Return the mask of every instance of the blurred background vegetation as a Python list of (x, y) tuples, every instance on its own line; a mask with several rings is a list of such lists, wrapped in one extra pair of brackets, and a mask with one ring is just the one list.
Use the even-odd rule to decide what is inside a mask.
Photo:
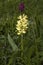
[[(43, 0), (0, 0), (0, 65), (43, 65)], [(30, 23), (27, 33), (24, 35), (23, 39), (23, 43), (24, 47), (23, 52), (24, 55), (21, 59), (20, 53), (21, 52), (17, 50), (20, 48), (20, 39), (21, 39), (19, 35), (18, 37), (15, 31), (15, 26), (16, 28), (15, 24), (16, 25), (17, 18), (20, 14), (21, 12), (19, 10), (19, 3), (22, 3), (20, 2), (24, 2), (25, 8), (23, 12), (24, 13), (28, 16)]]

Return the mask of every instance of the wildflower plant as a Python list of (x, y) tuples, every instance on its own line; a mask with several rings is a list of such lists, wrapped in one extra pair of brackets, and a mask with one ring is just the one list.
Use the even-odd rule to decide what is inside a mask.
[(23, 2), (19, 4), (19, 9), (21, 12), (25, 10), (24, 9), (25, 7)]
[(28, 27), (28, 19), (27, 15), (23, 14), (24, 15), (20, 15), (18, 18), (17, 24), (16, 25), (17, 35), (20, 35), (25, 34)]
[(23, 57), (23, 36), (26, 32), (28, 28), (29, 23), (28, 22), (28, 16), (24, 14), (23, 14), (19, 16), (18, 19), (16, 26), (17, 35), (21, 36), (21, 40), (20, 44), (21, 48), (21, 57)]

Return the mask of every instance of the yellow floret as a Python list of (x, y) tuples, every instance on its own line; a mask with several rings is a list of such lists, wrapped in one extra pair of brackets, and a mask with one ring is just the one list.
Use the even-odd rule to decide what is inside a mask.
[(28, 19), (27, 15), (23, 14), (24, 15), (20, 15), (18, 18), (19, 20), (17, 22), (16, 27), (17, 33), (18, 35), (25, 34), (28, 27), (28, 21), (27, 17)]

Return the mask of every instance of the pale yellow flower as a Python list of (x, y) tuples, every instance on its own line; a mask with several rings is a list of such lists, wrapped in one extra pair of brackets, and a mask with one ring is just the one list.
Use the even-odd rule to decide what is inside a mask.
[(25, 34), (28, 27), (28, 23), (29, 25), (28, 21), (27, 17), (28, 19), (27, 15), (23, 14), (24, 15), (20, 15), (18, 18), (19, 20), (17, 22), (16, 27), (17, 33), (18, 35)]

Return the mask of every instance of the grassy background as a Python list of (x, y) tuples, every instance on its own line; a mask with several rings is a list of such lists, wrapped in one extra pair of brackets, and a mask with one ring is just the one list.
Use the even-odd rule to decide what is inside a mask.
[[(43, 65), (43, 0), (0, 0), (0, 65)], [(24, 2), (25, 8), (23, 12), (21, 13), (26, 13), (24, 14), (28, 15), (29, 20), (30, 20), (36, 23), (36, 27), (32, 26), (34, 27), (32, 27), (31, 23), (30, 26), (27, 32), (24, 36), (24, 42), (23, 40), (24, 44), (24, 50), (23, 48), (24, 53), (24, 57), (21, 59), (19, 51), (17, 54), (13, 54), (17, 51), (13, 52), (11, 45), (10, 46), (8, 39), (7, 38), (8, 32), (12, 38), (18, 47), (19, 47), (20, 37), (17, 36), (15, 32), (15, 27), (17, 19), (17, 18), (20, 14), (21, 12), (19, 10), (19, 3), (22, 3), (20, 2)], [(35, 30), (35, 32), (37, 28), (37, 32), (35, 33), (32, 31)], [(35, 39), (34, 37), (34, 33), (36, 36), (36, 37)], [(36, 46), (35, 43), (34, 38), (35, 40), (36, 40)]]

